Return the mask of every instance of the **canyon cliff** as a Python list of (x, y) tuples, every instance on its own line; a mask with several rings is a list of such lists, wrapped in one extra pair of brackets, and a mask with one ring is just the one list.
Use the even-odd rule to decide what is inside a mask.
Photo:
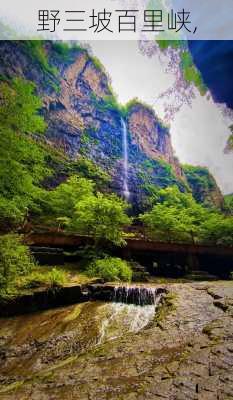
[[(222, 195), (213, 179), (211, 187), (202, 187), (200, 178), (197, 185), (184, 170), (175, 156), (172, 146), (169, 130), (158, 118), (153, 109), (137, 100), (133, 100), (123, 107), (118, 104), (111, 88), (110, 78), (101, 63), (86, 50), (76, 46), (69, 48), (63, 44), (48, 42), (15, 42), (1, 41), (0, 46), (0, 75), (9, 78), (16, 76), (20, 76), (35, 83), (36, 90), (43, 102), (42, 112), (47, 123), (46, 140), (49, 144), (63, 150), (73, 160), (81, 156), (89, 159), (109, 174), (111, 178), (110, 189), (122, 195), (124, 191), (124, 182), (126, 178), (131, 201), (138, 210), (143, 209), (144, 196), (149, 190), (150, 185), (156, 185), (162, 187), (176, 185), (183, 191), (191, 190), (198, 201), (203, 202), (207, 201), (219, 207), (221, 203)], [(127, 154), (127, 165), (126, 165), (123, 135), (124, 126), (126, 130)]]

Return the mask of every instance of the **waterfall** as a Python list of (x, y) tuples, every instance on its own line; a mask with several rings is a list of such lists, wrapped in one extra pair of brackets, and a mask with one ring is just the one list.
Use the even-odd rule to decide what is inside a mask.
[(151, 323), (153, 322), (155, 314), (165, 292), (165, 290), (161, 288), (153, 288), (130, 286), (129, 287), (123, 286), (116, 286), (114, 292), (111, 303), (108, 303), (103, 306), (102, 311), (104, 315), (100, 328), (97, 345), (109, 340), (112, 340), (128, 333), (135, 333), (139, 332), (145, 328)]
[(138, 333), (150, 324), (153, 320), (155, 315), (156, 309), (155, 305), (149, 305), (141, 307), (131, 304), (113, 303), (109, 303), (103, 306), (102, 311), (105, 315), (100, 326), (98, 339), (96, 344), (100, 344), (109, 340), (112, 340), (117, 338), (123, 336), (128, 333)]
[(125, 122), (122, 117), (121, 119), (122, 133), (122, 139), (123, 159), (123, 193), (126, 200), (128, 200), (130, 196), (130, 194), (128, 186), (128, 147), (127, 134), (127, 130)]
[(116, 286), (114, 291), (113, 300), (114, 302), (128, 304), (132, 304), (142, 306), (149, 305), (153, 305), (155, 306), (160, 302), (162, 294), (164, 293), (164, 290), (160, 288), (152, 288), (132, 286), (126, 287), (128, 286)]

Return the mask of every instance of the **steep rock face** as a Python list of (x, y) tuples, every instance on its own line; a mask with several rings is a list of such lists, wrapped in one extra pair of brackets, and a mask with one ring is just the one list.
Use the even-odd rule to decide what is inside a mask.
[(168, 128), (164, 126), (161, 122), (156, 116), (153, 110), (146, 106), (139, 103), (136, 104), (130, 109), (128, 117), (128, 127), (129, 131), (132, 135), (142, 151), (148, 156), (152, 159), (161, 159), (170, 164), (173, 168), (177, 176), (182, 177), (183, 175), (181, 167), (178, 161), (174, 155), (169, 132)]
[[(98, 68), (86, 52), (82, 52), (76, 56), (75, 62), (60, 70), (62, 75), (61, 84), (61, 91), (53, 111), (51, 113), (51, 104), (47, 118), (49, 126), (47, 134), (50, 139), (63, 146), (73, 156), (82, 153), (109, 172), (112, 178), (111, 188), (121, 194), (123, 190), (124, 167), (123, 148), (122, 113), (113, 101), (107, 75), (102, 69)], [(153, 110), (139, 103), (129, 108), (124, 118), (127, 127), (128, 157), (128, 185), (131, 196), (131, 200), (137, 207), (141, 208), (143, 200), (144, 186), (150, 184), (155, 184), (165, 187), (171, 184), (177, 184), (184, 191), (185, 184), (180, 166), (174, 156), (168, 131), (157, 118)]]
[(55, 98), (47, 97), (46, 99), (47, 107), (46, 118), (48, 125), (47, 137), (60, 146), (72, 156), (74, 157), (78, 154), (83, 143), (83, 135), (85, 134), (87, 144), (87, 135), (92, 131), (99, 131), (104, 121), (111, 123), (109, 116), (99, 113), (96, 106), (96, 98), (100, 99), (110, 94), (106, 76), (98, 69), (94, 65), (90, 60), (86, 52), (80, 52), (76, 57), (75, 61), (64, 68), (58, 64), (60, 71), (60, 92)]
[(197, 167), (186, 165), (183, 168), (185, 175), (187, 179), (188, 183), (192, 190), (194, 198), (199, 202), (208, 204), (213, 205), (219, 208), (222, 208), (224, 200), (221, 192), (214, 178), (210, 173), (207, 168), (201, 167)]
[(65, 54), (61, 53), (58, 45), (51, 42), (45, 42), (41, 47), (30, 42), (2, 42), (0, 44), (0, 74), (7, 77), (20, 76), (35, 82), (37, 91), (43, 102), (43, 113), (48, 125), (46, 137), (49, 142), (65, 151), (72, 158), (77, 158), (80, 154), (90, 159), (109, 173), (111, 177), (111, 188), (119, 194), (123, 194), (124, 160), (122, 121), (123, 117), (127, 128), (128, 162), (128, 185), (130, 193), (130, 199), (138, 211), (143, 210), (144, 195), (147, 191), (149, 185), (154, 184), (164, 187), (176, 184), (183, 192), (187, 187), (187, 182), (182, 169), (174, 154), (168, 129), (161, 122), (150, 107), (144, 105), (139, 102), (133, 102), (123, 114), (111, 91), (109, 78), (103, 67), (85, 50), (77, 47), (69, 50)]

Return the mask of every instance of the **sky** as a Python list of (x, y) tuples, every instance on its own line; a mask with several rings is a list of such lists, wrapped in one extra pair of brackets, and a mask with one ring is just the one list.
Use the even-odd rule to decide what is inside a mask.
[[(192, 101), (191, 106), (185, 105), (177, 112), (173, 121), (170, 121), (170, 130), (173, 147), (181, 163), (186, 163), (208, 167), (224, 194), (233, 193), (233, 180), (232, 176), (233, 166), (233, 153), (225, 155), (224, 150), (228, 138), (230, 134), (229, 128), (230, 120), (224, 117), (220, 107), (212, 100), (211, 96), (203, 97), (195, 90), (195, 97)], [(166, 72), (166, 60), (160, 60), (157, 54), (149, 58), (139, 52), (137, 41), (93, 41), (90, 42), (93, 53), (99, 58), (111, 77), (113, 89), (117, 95), (120, 102), (124, 104), (129, 100), (136, 97), (152, 106), (159, 117), (163, 118), (164, 114), (164, 105), (162, 100), (158, 99), (159, 95), (171, 87), (175, 80), (175, 76), (171, 73)]]

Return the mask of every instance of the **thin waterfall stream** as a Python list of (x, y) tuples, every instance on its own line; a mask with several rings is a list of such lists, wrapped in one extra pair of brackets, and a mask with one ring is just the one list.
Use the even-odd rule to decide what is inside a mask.
[(130, 196), (130, 194), (128, 184), (128, 146), (127, 133), (127, 129), (126, 124), (123, 118), (121, 118), (122, 134), (122, 139), (123, 159), (123, 194), (126, 200), (128, 200)]

